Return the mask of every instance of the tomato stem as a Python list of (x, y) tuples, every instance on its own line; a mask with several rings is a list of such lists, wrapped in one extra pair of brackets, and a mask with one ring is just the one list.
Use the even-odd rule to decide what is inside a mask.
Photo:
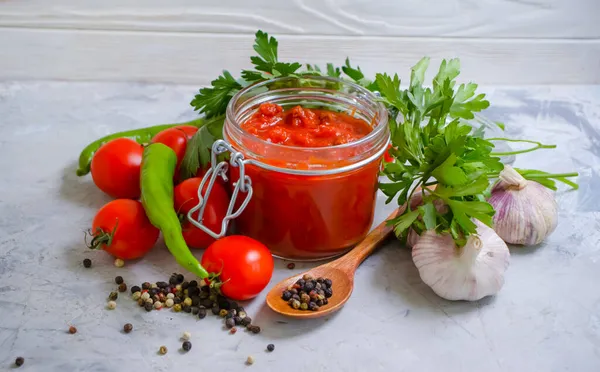
[[(112, 231), (110, 232), (105, 232), (102, 228), (98, 227), (95, 232), (92, 233), (89, 229), (85, 238), (86, 246), (91, 249), (101, 249), (102, 245), (110, 246), (111, 245), (118, 226), (118, 219)], [(93, 236), (92, 240), (88, 244), (87, 239), (87, 234)]]

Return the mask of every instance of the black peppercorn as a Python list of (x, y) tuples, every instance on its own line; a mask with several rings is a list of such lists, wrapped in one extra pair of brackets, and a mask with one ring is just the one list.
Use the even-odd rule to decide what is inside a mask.
[(150, 288), (148, 291), (148, 293), (152, 296), (158, 295), (159, 291), (159, 289), (157, 288)]
[(146, 282), (142, 283), (142, 289), (147, 290), (149, 290), (151, 288), (151, 284), (149, 282)]
[(207, 292), (201, 291), (199, 295), (197, 296), (202, 300), (207, 299), (209, 297), (209, 293)]
[(220, 310), (218, 306), (216, 305), (211, 308), (211, 312), (215, 315), (219, 315)]
[(177, 279), (177, 275), (178, 274), (174, 273), (170, 276), (169, 280), (169, 284), (173, 285), (174, 286), (178, 284), (179, 284)]
[[(312, 302), (312, 303), (316, 303), (317, 306), (323, 306), (324, 303), (323, 300), (317, 300), (316, 302)], [(310, 302), (309, 304), (309, 309), (310, 307)]]
[(141, 292), (141, 288), (138, 286), (132, 286), (131, 288), (131, 292), (132, 294), (136, 292)]
[(238, 314), (242, 312), (245, 312), (245, 310), (243, 306), (238, 306), (236, 309), (236, 310)]
[(189, 287), (198, 287), (198, 282), (195, 280), (193, 280), (189, 282)]
[(319, 306), (313, 302), (310, 302), (308, 308), (308, 309), (312, 311), (316, 311), (319, 310)]
[(24, 358), (22, 357), (17, 357), (15, 361), (15, 365), (18, 367), (22, 366), (24, 363)]
[(242, 318), (238, 316), (234, 316), (236, 317), (233, 317), (235, 325), (241, 325), (242, 319)]
[(190, 341), (184, 341), (182, 345), (182, 349), (186, 351), (189, 351), (191, 349), (192, 345)]
[(231, 318), (230, 318), (225, 321), (226, 328), (230, 329), (235, 326), (235, 321)]
[(256, 334), (260, 333), (261, 329), (259, 326), (254, 325), (249, 328), (249, 329), (252, 333)]
[(241, 320), (241, 325), (246, 326), (250, 325), (252, 320), (249, 316), (247, 316)]
[[(215, 302), (209, 299), (204, 299), (200, 302), (200, 306), (201, 305), (208, 309), (212, 308)], [(218, 305), (217, 306), (218, 308)]]
[(184, 282), (184, 275), (180, 274), (178, 274), (177, 277), (178, 284), (180, 284)]
[(125, 333), (130, 333), (132, 331), (133, 327), (131, 323), (128, 323), (124, 325), (124, 329), (123, 327)]
[(228, 310), (231, 308), (231, 304), (230, 303), (227, 299), (223, 298), (221, 298), (218, 300), (218, 304), (221, 310), (222, 309)]
[(191, 298), (192, 302), (192, 306), (198, 306), (200, 304), (200, 300), (201, 301), (199, 296), (194, 296), (192, 297)]
[(327, 288), (322, 292), (324, 292), (324, 296), (327, 298), (328, 298), (332, 297), (333, 293), (331, 288)]
[(207, 314), (207, 312), (205, 308), (200, 308), (198, 312), (198, 317), (201, 319), (205, 318)]
[(286, 291), (283, 292), (282, 297), (283, 300), (288, 301), (290, 300), (292, 296), (291, 292), (286, 290)]
[(325, 298), (322, 300), (323, 304), (323, 305), (327, 305), (328, 304), (328, 300), (329, 299)]
[(201, 291), (204, 292), (209, 293), (210, 291), (210, 287), (207, 285), (201, 287)]
[(298, 294), (298, 290), (294, 288), (288, 291), (293, 295), (294, 295)]
[(191, 306), (187, 305), (183, 305), (182, 310), (186, 313), (191, 313)]
[(120, 283), (122, 284), (119, 284), (118, 288), (119, 292), (125, 292), (127, 289), (127, 285), (124, 283)]
[(306, 281), (304, 279), (301, 279), (297, 280), (296, 284), (297, 284), (302, 287), (306, 284)]
[(83, 266), (86, 268), (90, 268), (92, 265), (92, 261), (89, 259), (87, 258), (83, 260)]
[(188, 296), (191, 297), (198, 297), (200, 293), (200, 289), (197, 287), (189, 287), (188, 290)]
[(124, 282), (124, 280), (122, 276), (116, 276), (115, 279), (115, 283), (118, 285)]
[(301, 297), (299, 295), (295, 294), (293, 296), (292, 294), (292, 299), (300, 301)]
[(148, 312), (152, 311), (153, 307), (153, 303), (146, 302), (144, 306), (145, 310)]
[(182, 290), (188, 289), (189, 285), (189, 282), (185, 281), (182, 284), (181, 282), (181, 286)]
[(309, 292), (314, 289), (315, 289), (315, 284), (316, 284), (313, 280), (309, 280), (305, 283), (304, 288), (304, 290), (308, 292)]
[(270, 352), (274, 351), (275, 348), (274, 344), (268, 344), (267, 346), (267, 350)]
[(317, 283), (322, 283), (324, 282), (324, 278), (320, 277), (319, 276), (316, 280)]
[(110, 292), (109, 297), (108, 295), (108, 299), (111, 301), (113, 301), (117, 300), (118, 296), (118, 293), (116, 292)]
[(332, 284), (332, 281), (329, 279), (325, 279), (323, 283), (324, 283), (327, 288), (331, 288)]

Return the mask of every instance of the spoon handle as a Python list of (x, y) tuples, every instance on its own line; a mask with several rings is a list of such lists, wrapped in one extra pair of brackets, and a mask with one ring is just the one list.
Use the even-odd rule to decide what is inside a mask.
[(401, 212), (397, 209), (396, 209), (381, 223), (367, 235), (364, 239), (345, 255), (329, 264), (331, 266), (350, 268), (353, 270), (357, 268), (379, 245), (383, 241), (393, 232), (393, 226), (387, 224), (387, 220), (394, 218)]

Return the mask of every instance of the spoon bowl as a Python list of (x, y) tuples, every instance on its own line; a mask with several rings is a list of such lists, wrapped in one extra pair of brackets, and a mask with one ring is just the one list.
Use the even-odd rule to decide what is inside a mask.
[[(269, 292), (266, 297), (267, 304), (273, 311), (286, 316), (305, 319), (323, 317), (341, 309), (351, 296), (354, 284), (354, 274), (360, 263), (374, 251), (379, 245), (384, 240), (392, 233), (393, 227), (386, 224), (387, 220), (395, 218), (400, 211), (396, 210), (390, 216), (367, 235), (364, 240), (343, 256), (335, 260), (283, 280), (274, 286)], [(282, 299), (282, 292), (306, 274), (314, 278), (329, 278), (332, 282), (332, 289), (333, 295), (328, 299), (328, 303), (316, 311), (295, 309)]]

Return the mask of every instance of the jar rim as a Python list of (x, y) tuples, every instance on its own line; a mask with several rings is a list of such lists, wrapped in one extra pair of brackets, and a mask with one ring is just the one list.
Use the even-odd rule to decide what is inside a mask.
[[(361, 145), (368, 142), (381, 135), (381, 132), (386, 130), (388, 125), (387, 114), (387, 110), (383, 104), (374, 93), (360, 85), (340, 78), (326, 76), (312, 75), (297, 77), (290, 76), (280, 77), (255, 83), (243, 88), (235, 94), (229, 102), (226, 109), (226, 116), (230, 118), (235, 118), (235, 111), (234, 107), (237, 101), (247, 92), (271, 84), (284, 81), (299, 80), (313, 80), (344, 84), (354, 89), (375, 105), (378, 118), (377, 123), (367, 135), (357, 140), (342, 144), (324, 147), (314, 147), (292, 146), (270, 142), (257, 136), (255, 137), (258, 142), (276, 149), (280, 148), (288, 150), (293, 149), (301, 149), (305, 151), (315, 150), (316, 151), (326, 148), (332, 150), (341, 150), (352, 147)], [(251, 134), (240, 127), (242, 125), (235, 120), (232, 120), (237, 128), (247, 134)], [(299, 88), (281, 88), (273, 91), (285, 91), (296, 90)], [(302, 87), (309, 90), (311, 87)], [(333, 93), (337, 90), (331, 90)]]

